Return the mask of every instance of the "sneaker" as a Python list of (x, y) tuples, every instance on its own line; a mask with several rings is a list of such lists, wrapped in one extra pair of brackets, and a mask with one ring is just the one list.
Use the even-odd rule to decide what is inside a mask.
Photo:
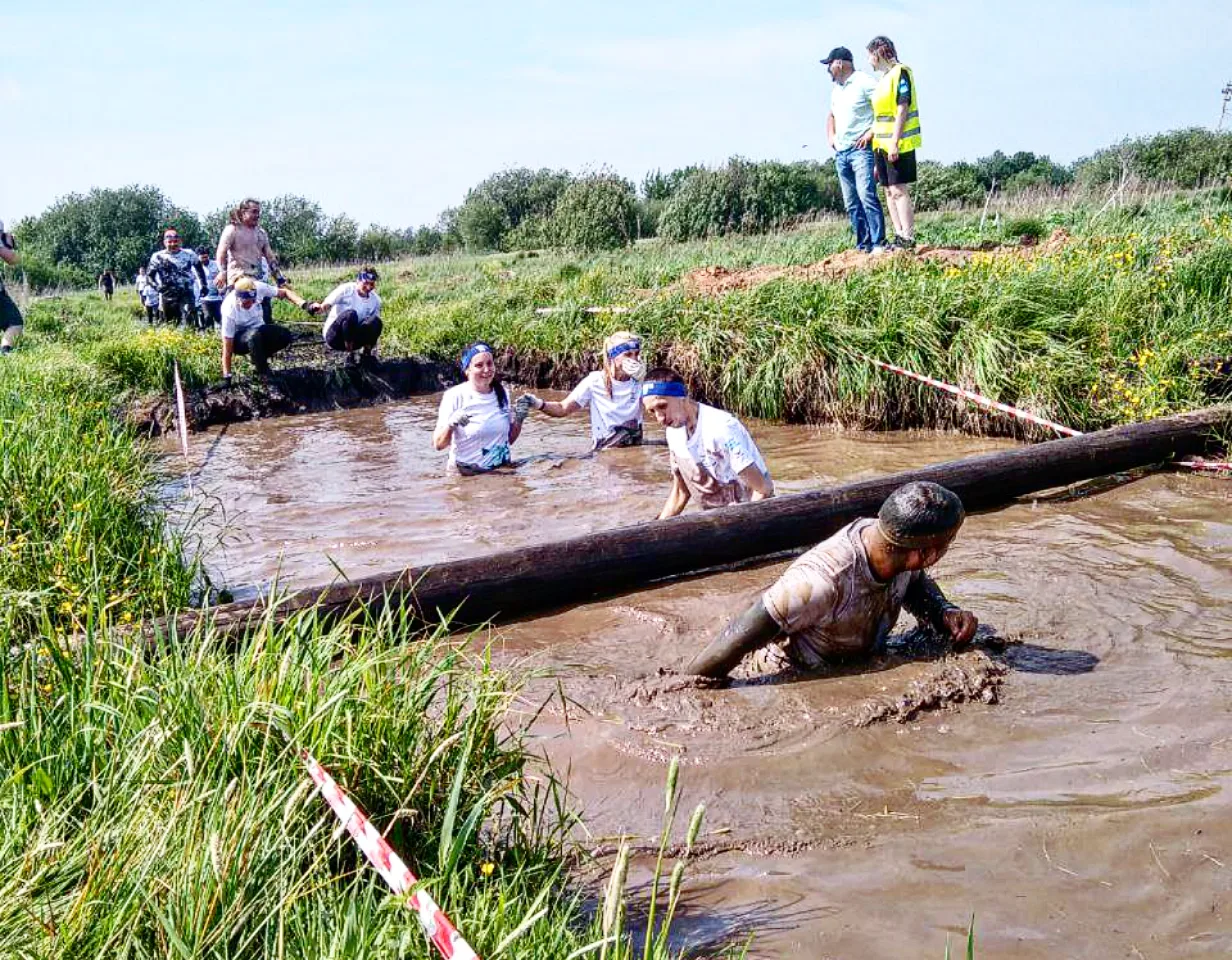
[(12, 352), (13, 348), (9, 345), (2, 345), (0, 348), (0, 355), (6, 355)]
[(916, 245), (914, 238), (896, 236), (889, 245), (892, 249), (899, 250), (913, 250)]
[(890, 252), (890, 249), (884, 245), (880, 245), (872, 248), (870, 252), (870, 256), (881, 256)]

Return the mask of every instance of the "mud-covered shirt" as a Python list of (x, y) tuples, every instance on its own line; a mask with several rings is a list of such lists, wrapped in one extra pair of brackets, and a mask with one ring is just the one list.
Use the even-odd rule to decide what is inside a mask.
[(198, 264), (198, 255), (190, 249), (184, 248), (173, 254), (166, 250), (159, 250), (151, 256), (147, 269), (147, 281), (164, 296), (187, 302), (195, 302), (196, 279), (195, 275)]
[(665, 431), (673, 473), (681, 478), (692, 496), (704, 510), (749, 501), (752, 493), (739, 476), (740, 472), (752, 465), (757, 467), (770, 485), (770, 475), (760, 452), (745, 427), (730, 413), (699, 403), (696, 424), (691, 434), (686, 426), (668, 427)]
[(815, 667), (826, 658), (867, 653), (890, 633), (897, 621), (908, 589), (920, 571), (900, 573), (887, 582), (878, 581), (871, 569), (861, 533), (876, 521), (866, 518), (851, 523), (797, 559), (761, 597), (764, 608), (787, 636), (787, 655), (800, 666)]
[(640, 382), (632, 379), (622, 381), (613, 378), (611, 382), (611, 394), (608, 393), (607, 378), (603, 371), (595, 371), (587, 375), (573, 390), (566, 399), (590, 411), (592, 441), (597, 446), (607, 440), (619, 427), (636, 428), (642, 424), (643, 412), (640, 396)]
[(511, 411), (508, 403), (502, 408), (494, 390), (484, 393), (477, 392), (468, 382), (453, 386), (444, 393), (439, 406), (437, 428), (442, 429), (458, 410), (464, 410), (470, 418), (466, 425), (452, 428), (449, 462), (480, 470), (492, 469), (508, 462), (511, 457), (510, 447)]

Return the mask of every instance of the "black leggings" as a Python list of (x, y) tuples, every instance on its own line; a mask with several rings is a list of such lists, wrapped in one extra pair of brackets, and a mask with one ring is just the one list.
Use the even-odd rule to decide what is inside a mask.
[(331, 324), (325, 337), (325, 342), (333, 351), (351, 351), (362, 348), (368, 349), (375, 346), (383, 329), (383, 324), (379, 314), (361, 320), (355, 311), (349, 309), (340, 312), (333, 324)]
[(233, 347), (236, 354), (249, 356), (257, 373), (264, 374), (270, 373), (269, 358), (287, 347), (295, 338), (290, 330), (277, 324), (264, 324), (260, 326), (242, 331), (233, 341)]

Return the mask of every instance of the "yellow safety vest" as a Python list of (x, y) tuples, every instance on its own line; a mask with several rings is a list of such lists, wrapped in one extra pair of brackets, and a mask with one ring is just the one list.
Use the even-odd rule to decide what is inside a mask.
[(873, 148), (887, 152), (891, 149), (897, 113), (897, 92), (900, 75), (905, 72), (911, 84), (911, 97), (905, 124), (897, 146), (900, 154), (918, 149), (922, 144), (917, 95), (917, 89), (913, 74), (907, 66), (898, 62), (879, 81), (871, 98), (874, 113), (873, 136)]

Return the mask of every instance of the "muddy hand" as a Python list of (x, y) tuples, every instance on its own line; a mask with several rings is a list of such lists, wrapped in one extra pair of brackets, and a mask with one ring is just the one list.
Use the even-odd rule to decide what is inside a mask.
[(457, 410), (450, 418), (448, 422), (451, 428), (458, 428), (466, 426), (470, 421), (469, 415), (463, 410)]
[(955, 645), (960, 647), (968, 644), (974, 637), (978, 624), (978, 620), (974, 614), (969, 611), (957, 609), (945, 610), (942, 616), (943, 621)]
[(515, 400), (514, 407), (514, 416), (519, 423), (523, 422), (527, 417), (531, 409), (540, 409), (543, 404), (542, 400), (530, 393), (524, 393)]

